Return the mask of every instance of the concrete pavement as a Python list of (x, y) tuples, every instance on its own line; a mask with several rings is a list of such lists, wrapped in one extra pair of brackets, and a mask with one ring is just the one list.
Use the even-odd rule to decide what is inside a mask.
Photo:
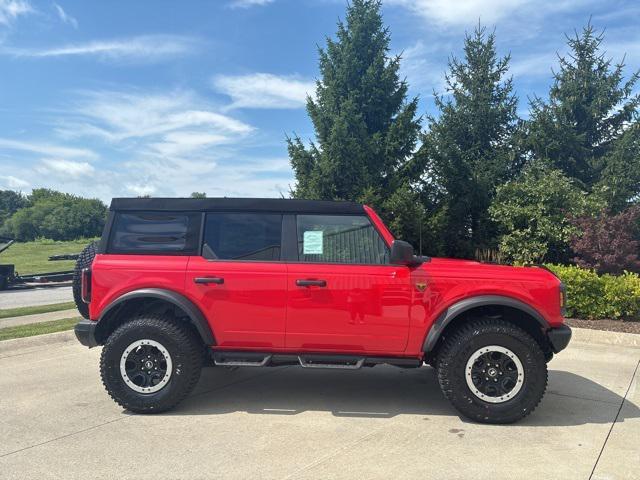
[(60, 303), (73, 301), (72, 286), (64, 285), (66, 286), (54, 286), (27, 288), (14, 288), (0, 292), (0, 309), (4, 309)]
[[(100, 383), (97, 366), (100, 349), (88, 350), (72, 342), (48, 344), (34, 340), (4, 345), (0, 354), (0, 477), (8, 479), (83, 478), (180, 479), (230, 478), (235, 479), (390, 479), (420, 478), (455, 479), (636, 479), (640, 477), (640, 427), (639, 348), (574, 342), (551, 362), (549, 389), (539, 408), (529, 417), (516, 425), (494, 426), (475, 424), (458, 417), (439, 392), (434, 370), (378, 367), (356, 371), (304, 370), (298, 367), (226, 369), (206, 369), (195, 393), (173, 412), (151, 416), (129, 415), (110, 400)], [(68, 334), (54, 334), (67, 340)]]

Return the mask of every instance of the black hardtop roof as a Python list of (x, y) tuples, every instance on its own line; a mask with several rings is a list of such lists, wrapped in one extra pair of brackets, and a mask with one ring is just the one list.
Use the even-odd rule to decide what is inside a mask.
[(264, 198), (114, 198), (111, 203), (110, 210), (115, 211), (248, 211), (298, 213), (334, 214), (363, 214), (363, 205), (354, 202), (292, 199)]

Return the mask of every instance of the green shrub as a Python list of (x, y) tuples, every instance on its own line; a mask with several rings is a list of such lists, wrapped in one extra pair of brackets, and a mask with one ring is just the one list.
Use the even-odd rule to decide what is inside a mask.
[(623, 275), (617, 276), (606, 274), (601, 277), (604, 287), (604, 299), (607, 305), (607, 318), (640, 319), (640, 277), (636, 273), (625, 272)]
[(626, 272), (620, 276), (606, 275), (599, 276), (594, 270), (573, 266), (547, 265), (563, 282), (567, 290), (567, 316), (575, 318), (594, 319), (640, 319), (640, 276), (634, 273)]

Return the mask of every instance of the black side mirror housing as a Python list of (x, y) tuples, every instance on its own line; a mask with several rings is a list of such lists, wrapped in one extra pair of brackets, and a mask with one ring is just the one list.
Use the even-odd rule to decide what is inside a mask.
[(415, 255), (413, 247), (407, 242), (400, 240), (394, 240), (391, 247), (390, 260), (390, 264), (403, 265), (410, 267), (416, 267), (422, 264), (423, 260)]

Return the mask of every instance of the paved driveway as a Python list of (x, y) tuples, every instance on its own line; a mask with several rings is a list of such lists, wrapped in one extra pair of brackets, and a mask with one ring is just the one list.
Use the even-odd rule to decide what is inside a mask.
[(72, 287), (66, 286), (53, 286), (29, 288), (14, 288), (0, 292), (0, 309), (6, 309), (20, 307), (42, 305), (68, 302), (73, 301)]
[(206, 370), (196, 392), (172, 413), (150, 416), (130, 415), (110, 401), (100, 384), (97, 368), (99, 352), (71, 342), (48, 346), (0, 349), (0, 476), (4, 479), (89, 478), (176, 479), (222, 478), (241, 479), (503, 479), (640, 479), (640, 390), (637, 379), (640, 348), (574, 343), (551, 363), (549, 391), (539, 408), (523, 422), (508, 426), (490, 426), (471, 423), (458, 417), (439, 392), (434, 371), (428, 368), (416, 370), (379, 367), (357, 371), (303, 370), (299, 367), (226, 369), (214, 368)]

